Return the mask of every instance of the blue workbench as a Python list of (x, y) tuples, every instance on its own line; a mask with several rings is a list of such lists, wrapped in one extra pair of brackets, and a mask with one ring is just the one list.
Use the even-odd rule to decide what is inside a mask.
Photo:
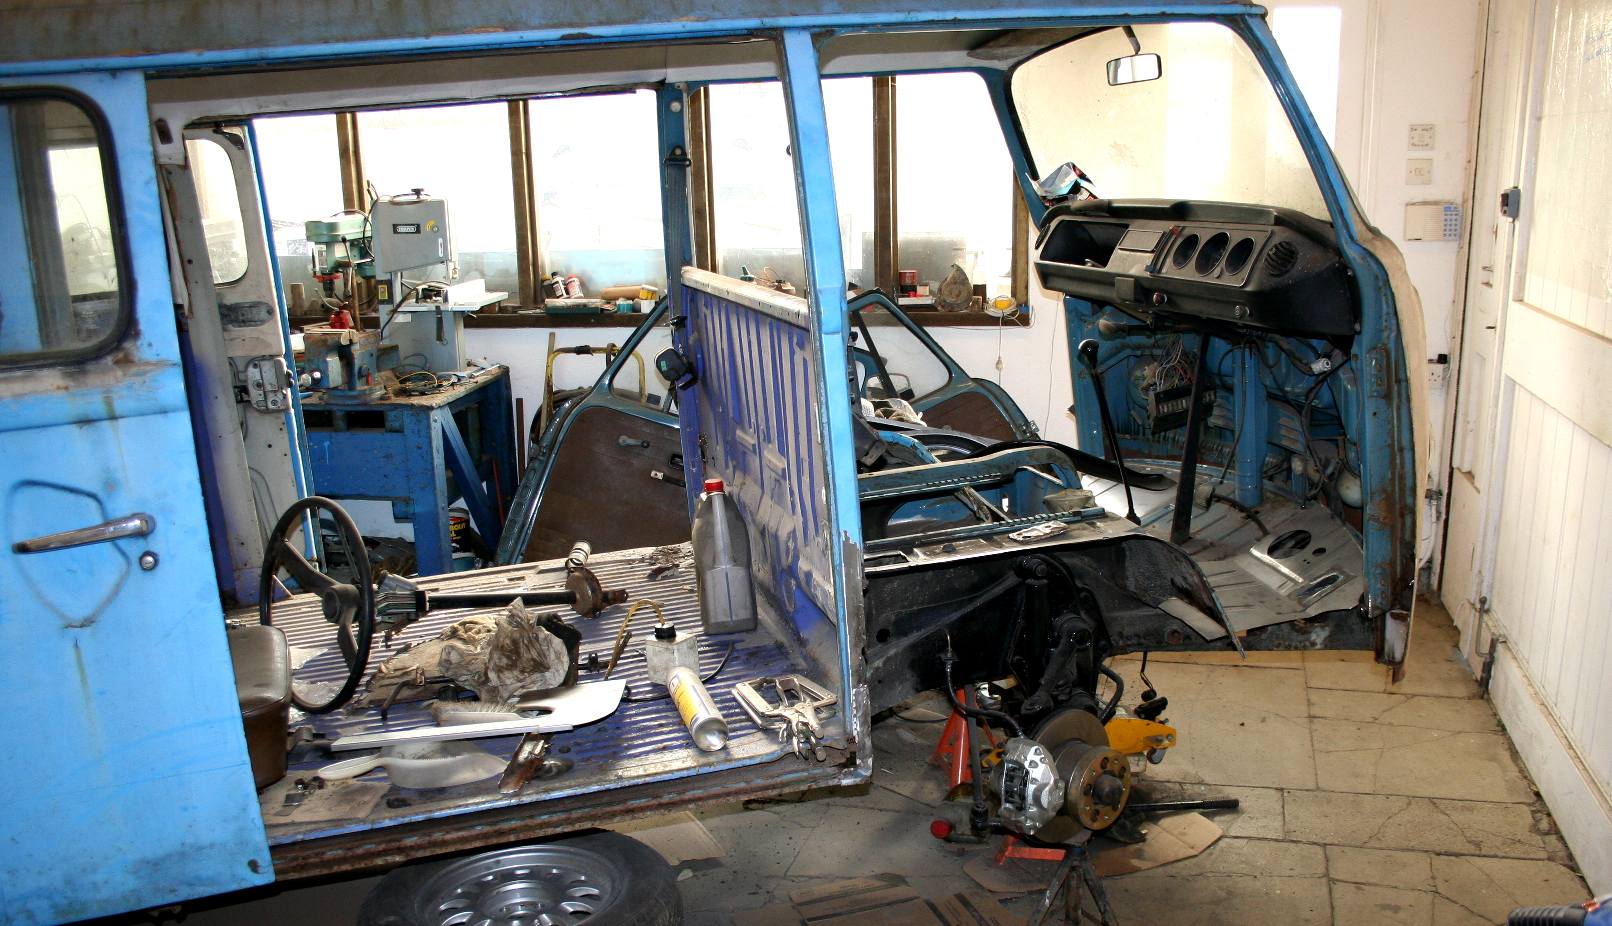
[(412, 522), (418, 575), (433, 575), (453, 571), (448, 506), (461, 495), (474, 526), (490, 547), (496, 545), (517, 480), (511, 390), (507, 366), (496, 366), (465, 382), (423, 395), (392, 394), (382, 399), (335, 401), (320, 393), (302, 400), (314, 493), (326, 497), (390, 500), (396, 520)]

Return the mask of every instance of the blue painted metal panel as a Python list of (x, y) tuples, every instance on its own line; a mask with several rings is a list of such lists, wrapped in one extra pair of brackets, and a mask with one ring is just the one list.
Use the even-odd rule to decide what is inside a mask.
[[(539, 4), (510, 0), (464, 4), (392, 4), (381, 16), (366, 0), (338, 0), (313, 9), (293, 3), (253, 7), (249, 16), (228, 5), (150, 1), (112, 4), (98, 10), (97, 29), (88, 29), (48, 7), (10, 9), (13, 29), (0, 35), (0, 58), (5, 72), (25, 74), (124, 68), (179, 68), (318, 60), (351, 56), (378, 57), (431, 51), (452, 53), (481, 49), (521, 49), (547, 45), (586, 46), (630, 40), (669, 40), (746, 35), (779, 29), (876, 31), (987, 25), (993, 28), (1014, 28), (1088, 19), (1261, 14), (1259, 5), (1208, 0), (1160, 0), (1142, 6), (1110, 0), (1078, 0), (1058, 6), (1023, 5), (1010, 0), (976, 0), (967, 8), (917, 11), (897, 0), (854, 3), (843, 0), (775, 0), (715, 5), (691, 16), (686, 5), (599, 4), (576, 0)], [(331, 22), (363, 23), (367, 39), (331, 41)], [(266, 47), (264, 36), (276, 37), (279, 47)]]
[[(850, 706), (848, 732), (853, 739), (872, 733), (863, 729), (870, 721), (861, 672), (863, 640), (862, 545), (859, 493), (853, 433), (850, 342), (843, 257), (826, 113), (813, 32), (791, 28), (782, 37), (783, 86), (789, 115), (792, 158), (801, 222), (810, 308), (812, 386), (817, 398), (814, 408), (825, 468), (827, 517), (821, 528), (832, 573), (830, 610), (835, 622), (841, 704)], [(862, 749), (859, 772), (871, 773), (871, 749)]]
[[(1409, 616), (1414, 604), (1415, 562), (1420, 464), (1417, 459), (1410, 368), (1401, 334), (1398, 299), (1415, 300), (1414, 292), (1396, 293), (1385, 265), (1362, 240), (1365, 221), (1326, 139), (1297, 88), (1297, 84), (1264, 18), (1251, 15), (1236, 21), (1260, 61), (1297, 132), (1329, 208), (1343, 258), (1353, 272), (1361, 310), (1360, 331), (1352, 347), (1351, 362), (1362, 381), (1357, 422), (1364, 454), (1359, 462), (1364, 502), (1364, 537), (1367, 613), (1388, 620), (1386, 633), (1379, 646), (1378, 659), (1396, 663), (1403, 660), (1410, 634)], [(1386, 619), (1388, 611), (1403, 611), (1404, 620)]]
[(807, 331), (722, 297), (685, 286), (684, 305), (688, 311), (694, 362), (699, 372), (699, 412), (696, 420), (685, 405), (680, 408), (685, 430), (696, 434), (696, 454), (703, 447), (705, 476), (723, 479), (751, 529), (753, 563), (757, 572), (773, 579), (767, 585), (787, 610), (793, 603), (802, 609), (793, 618), (802, 635), (818, 633), (818, 625), (834, 612), (826, 494), (823, 483), (824, 447), (819, 435)]
[(1238, 352), (1237, 377), (1234, 393), (1237, 418), (1235, 441), (1236, 496), (1239, 503), (1252, 507), (1263, 501), (1263, 471), (1267, 447), (1270, 403), (1261, 374), (1261, 362), (1256, 348), (1246, 348)]
[[(26, 219), (23, 211), (18, 167), (10, 113), (7, 107), (0, 106), (0, 255), (23, 255), (28, 253)], [(26, 306), (34, 304), (33, 266), (30, 261), (15, 259), (0, 260), (0, 305)], [(28, 325), (26, 316), (14, 310), (10, 319), (0, 325), (0, 354), (37, 351), (41, 347), (37, 325)]]
[[(235, 889), (273, 879), (239, 715), (207, 536), (192, 431), (183, 386), (143, 80), (137, 75), (79, 75), (50, 82), (78, 91), (101, 108), (112, 129), (127, 239), (134, 324), (115, 357), (10, 375), (0, 450), (0, 652), (8, 653), (10, 680), (28, 701), (0, 719), (0, 775), (11, 790), (0, 823), (0, 920), (22, 924), (71, 920)], [(138, 512), (150, 514), (157, 525), (149, 537), (30, 555), (11, 552), (18, 540)], [(137, 560), (147, 550), (157, 556), (154, 569), (141, 569)]]

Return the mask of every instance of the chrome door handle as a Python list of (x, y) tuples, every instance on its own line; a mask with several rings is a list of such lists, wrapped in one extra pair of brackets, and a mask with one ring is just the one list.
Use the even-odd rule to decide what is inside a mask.
[(155, 519), (148, 514), (137, 513), (98, 524), (16, 542), (12, 548), (15, 553), (24, 554), (66, 549), (124, 538), (149, 535), (155, 527)]

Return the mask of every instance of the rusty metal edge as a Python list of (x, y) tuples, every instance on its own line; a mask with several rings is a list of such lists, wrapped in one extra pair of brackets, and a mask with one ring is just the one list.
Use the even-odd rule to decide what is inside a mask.
[(690, 782), (688, 789), (668, 795), (666, 781), (603, 791), (552, 804), (524, 805), (472, 813), (456, 818), (429, 820), (361, 833), (271, 847), (271, 856), (277, 883), (317, 877), (389, 869), (409, 861), (495, 845), (516, 842), (673, 812), (839, 784), (857, 777), (845, 765), (822, 765), (783, 772), (757, 780), (754, 767), (710, 773)]

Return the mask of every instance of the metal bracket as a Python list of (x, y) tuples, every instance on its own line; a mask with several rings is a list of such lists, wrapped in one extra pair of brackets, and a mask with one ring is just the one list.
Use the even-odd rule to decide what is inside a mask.
[(283, 356), (259, 356), (248, 361), (245, 371), (247, 395), (253, 408), (266, 412), (282, 412), (288, 407), (290, 380), (287, 364)]

